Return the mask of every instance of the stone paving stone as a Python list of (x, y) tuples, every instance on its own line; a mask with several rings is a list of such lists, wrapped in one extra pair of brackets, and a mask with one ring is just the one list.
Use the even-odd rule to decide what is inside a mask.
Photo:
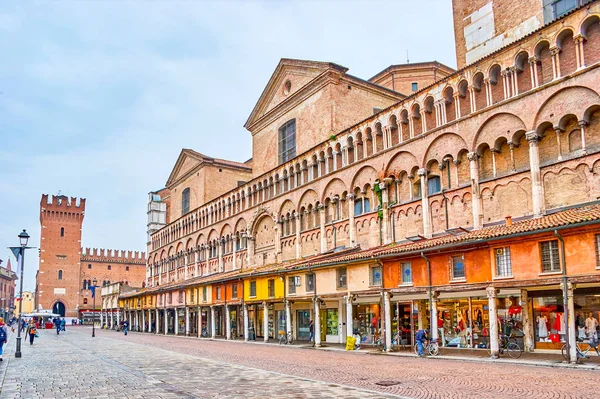
[[(93, 339), (86, 329), (70, 329), (69, 333), (58, 336), (48, 331), (40, 330), (40, 338), (32, 345), (23, 345), (23, 357), (17, 360), (11, 350), (5, 351), (4, 361), (0, 368), (0, 376), (4, 375), (0, 399), (75, 398), (154, 399), (223, 398), (363, 398), (367, 399), (393, 397), (386, 394), (304, 379), (240, 365), (232, 364), (114, 339), (111, 335), (99, 334)], [(14, 340), (12, 336), (7, 346), (14, 346)]]

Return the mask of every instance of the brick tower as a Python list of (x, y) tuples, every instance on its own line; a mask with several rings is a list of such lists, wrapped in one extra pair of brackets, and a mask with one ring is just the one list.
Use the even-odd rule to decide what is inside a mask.
[(82, 226), (85, 210), (85, 199), (69, 198), (63, 195), (52, 196), (50, 203), (48, 194), (43, 194), (40, 205), (41, 236), (40, 241), (40, 260), (37, 278), (37, 307), (54, 311), (66, 317), (77, 317), (79, 308), (80, 268)]

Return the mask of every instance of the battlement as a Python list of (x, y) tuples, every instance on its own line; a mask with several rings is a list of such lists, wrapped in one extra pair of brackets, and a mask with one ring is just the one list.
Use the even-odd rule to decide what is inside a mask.
[(69, 210), (71, 212), (84, 212), (85, 208), (86, 198), (69, 197), (62, 195), (54, 196), (53, 194), (50, 199), (48, 194), (42, 194), (40, 205), (40, 209), (48, 211), (65, 211)]
[(100, 248), (81, 248), (81, 260), (90, 261), (110, 262), (115, 263), (133, 263), (146, 264), (146, 252), (132, 251), (116, 250)]

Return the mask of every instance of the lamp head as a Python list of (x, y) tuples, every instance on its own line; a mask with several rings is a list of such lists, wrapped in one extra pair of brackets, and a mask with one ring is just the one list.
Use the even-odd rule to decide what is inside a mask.
[(20, 241), (20, 245), (23, 247), (26, 247), (28, 242), (28, 240), (30, 237), (27, 233), (25, 229), (23, 229), (23, 230), (18, 236)]

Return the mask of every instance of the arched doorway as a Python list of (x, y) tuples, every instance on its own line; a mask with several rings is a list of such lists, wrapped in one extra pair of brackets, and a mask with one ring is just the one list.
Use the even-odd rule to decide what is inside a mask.
[(52, 313), (58, 314), (62, 317), (65, 317), (65, 304), (60, 301), (58, 301), (54, 304)]

